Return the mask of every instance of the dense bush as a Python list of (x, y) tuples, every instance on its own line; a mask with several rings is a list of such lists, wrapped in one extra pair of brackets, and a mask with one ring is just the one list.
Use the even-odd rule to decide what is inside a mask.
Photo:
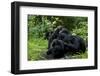
[(69, 30), (76, 35), (76, 34), (81, 36), (86, 39), (87, 37), (86, 38), (87, 34), (87, 17), (74, 17), (66, 16), (68, 17), (62, 16), (46, 16), (34, 15), (36, 16), (32, 15), (28, 15), (28, 35), (29, 37), (33, 37), (37, 38), (44, 37), (44, 36), (46, 32), (54, 30), (57, 26), (61, 25), (65, 27)]

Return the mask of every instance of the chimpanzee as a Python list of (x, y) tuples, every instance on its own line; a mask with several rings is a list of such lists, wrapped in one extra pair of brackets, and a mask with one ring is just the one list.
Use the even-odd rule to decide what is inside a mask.
[(59, 27), (61, 28), (57, 28), (52, 34), (50, 38), (49, 36), (49, 42), (48, 40), (49, 46), (48, 44), (49, 47), (47, 53), (47, 55), (52, 55), (53, 58), (60, 58), (64, 56), (64, 54), (66, 54), (68, 52), (74, 52), (72, 53), (79, 52), (85, 52), (86, 49), (85, 42), (81, 37), (77, 36), (73, 36), (68, 30), (63, 27)]
[[(66, 50), (67, 50), (68, 53), (68, 51), (79, 52), (81, 49), (81, 52), (85, 52), (86, 48), (85, 42), (81, 37), (72, 35), (68, 30), (64, 28), (65, 29), (63, 29), (60, 31), (57, 39), (62, 40), (63, 41), (65, 46), (64, 45), (65, 49)], [(66, 49), (66, 48), (67, 48), (67, 49)]]

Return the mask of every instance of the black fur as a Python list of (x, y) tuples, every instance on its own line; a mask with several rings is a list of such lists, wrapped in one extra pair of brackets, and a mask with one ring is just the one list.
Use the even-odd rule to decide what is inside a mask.
[(48, 49), (47, 54), (48, 55), (52, 55), (53, 58), (60, 58), (64, 56), (64, 44), (62, 40), (54, 39), (52, 42), (51, 47), (50, 45), (50, 49)]
[[(84, 41), (81, 37), (77, 36), (70, 36), (69, 39), (70, 37), (69, 43), (64, 43), (66, 49), (66, 46), (69, 50), (70, 51), (74, 53), (75, 52), (83, 52), (84, 53), (86, 49), (86, 46)], [(67, 51), (68, 51), (68, 50), (67, 49)]]

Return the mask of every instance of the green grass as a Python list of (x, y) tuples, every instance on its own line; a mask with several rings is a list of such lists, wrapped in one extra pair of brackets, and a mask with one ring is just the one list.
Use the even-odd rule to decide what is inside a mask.
[(43, 60), (46, 59), (42, 56), (47, 50), (47, 44), (48, 46), (47, 40), (41, 39), (43, 38), (36, 38), (38, 39), (33, 38), (35, 39), (29, 39), (28, 42), (28, 60)]
[(88, 54), (87, 49), (84, 53), (80, 52), (82, 53), (70, 54), (66, 54), (67, 58), (65, 59), (84, 59), (88, 58)]
[[(30, 61), (43, 60), (48, 60), (45, 56), (46, 52), (48, 49), (47, 50), (48, 45), (48, 41), (41, 38), (39, 38), (35, 39), (37, 38), (31, 39), (31, 37), (28, 41), (28, 60)], [(65, 59), (81, 59), (88, 58), (88, 54), (87, 51), (84, 53), (70, 54), (66, 54)]]

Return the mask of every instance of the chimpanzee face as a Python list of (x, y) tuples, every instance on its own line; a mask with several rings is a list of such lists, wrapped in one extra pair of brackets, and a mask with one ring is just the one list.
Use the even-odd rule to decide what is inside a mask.
[(60, 58), (64, 56), (64, 53), (61, 47), (60, 46), (56, 46), (48, 50), (47, 54), (50, 58), (54, 58), (55, 59)]

